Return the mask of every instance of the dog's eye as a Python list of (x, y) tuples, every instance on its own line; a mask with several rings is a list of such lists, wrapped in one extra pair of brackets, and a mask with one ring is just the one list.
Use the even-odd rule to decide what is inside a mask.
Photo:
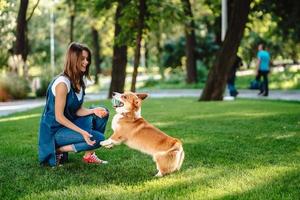
[(123, 96), (124, 99), (127, 99), (127, 96)]

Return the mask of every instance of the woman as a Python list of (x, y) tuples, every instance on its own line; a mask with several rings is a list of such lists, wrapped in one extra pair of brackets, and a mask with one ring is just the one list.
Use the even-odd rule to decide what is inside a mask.
[(48, 164), (51, 166), (59, 165), (62, 160), (64, 160), (63, 155), (67, 155), (67, 152), (78, 152), (85, 151), (83, 158), (84, 163), (90, 163), (103, 164), (108, 162), (102, 160), (97, 157), (94, 151), (95, 149), (100, 147), (100, 142), (104, 140), (104, 133), (108, 117), (108, 110), (101, 107), (90, 109), (84, 108), (82, 104), (84, 100), (85, 90), (85, 86), (84, 78), (89, 76), (89, 68), (91, 61), (91, 53), (88, 48), (78, 43), (71, 43), (68, 48), (65, 60), (64, 72), (53, 80), (48, 87), (46, 101), (46, 105), (43, 114), (41, 118), (39, 134), (39, 160), (41, 164)]

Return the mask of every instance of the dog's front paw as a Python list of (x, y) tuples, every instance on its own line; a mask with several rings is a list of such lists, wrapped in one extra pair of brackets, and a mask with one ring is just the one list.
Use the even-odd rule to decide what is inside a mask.
[(104, 147), (109, 149), (113, 147), (115, 145), (111, 144), (110, 145), (104, 146)]
[(106, 148), (110, 148), (114, 145), (113, 144), (110, 139), (106, 140), (102, 141), (101, 140), (100, 145)]

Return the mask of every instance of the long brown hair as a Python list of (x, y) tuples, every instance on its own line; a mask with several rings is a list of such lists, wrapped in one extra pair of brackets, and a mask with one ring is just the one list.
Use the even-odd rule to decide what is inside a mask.
[[(80, 90), (80, 86), (84, 89), (86, 88), (85, 84), (83, 80), (84, 75), (85, 76), (90, 79), (89, 74), (89, 67), (91, 63), (91, 52), (88, 47), (79, 43), (73, 42), (69, 45), (66, 55), (63, 74), (69, 78), (72, 86), (77, 94)], [(88, 63), (86, 67), (86, 71), (84, 73), (80, 70), (82, 62), (82, 53), (83, 51), (87, 51), (88, 55)]]

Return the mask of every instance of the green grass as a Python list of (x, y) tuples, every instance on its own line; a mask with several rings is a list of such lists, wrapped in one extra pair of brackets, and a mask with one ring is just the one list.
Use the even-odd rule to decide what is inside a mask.
[[(231, 199), (292, 199), (299, 199), (300, 193), (300, 108), (299, 103), (295, 102), (246, 100), (238, 100), (230, 102), (198, 102), (193, 98), (170, 98), (168, 99), (149, 99), (145, 101), (142, 113), (146, 119), (170, 135), (180, 138), (183, 142), (186, 156), (181, 171), (159, 179), (154, 177), (156, 170), (152, 159), (148, 156), (122, 145), (110, 150), (104, 149), (97, 150), (97, 154), (102, 158), (109, 161), (109, 165), (87, 165), (81, 162), (82, 153), (70, 154), (70, 162), (61, 167), (53, 168), (39, 166), (37, 158), (37, 132), (41, 108), (5, 117), (0, 118), (0, 135), (1, 139), (0, 152), (0, 199), (118, 199)], [(111, 135), (110, 121), (105, 136)], [(109, 101), (104, 101), (105, 105), (111, 108)], [(110, 108), (112, 116), (114, 112)]]

